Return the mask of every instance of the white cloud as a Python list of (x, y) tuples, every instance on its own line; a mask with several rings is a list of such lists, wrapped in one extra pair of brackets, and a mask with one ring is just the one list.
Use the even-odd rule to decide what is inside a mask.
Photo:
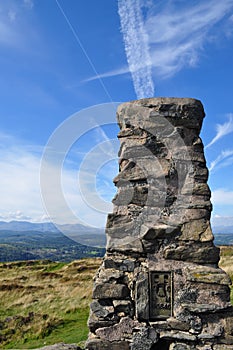
[(163, 3), (163, 7), (155, 5), (146, 21), (146, 29), (149, 36), (149, 41), (151, 48), (152, 63), (156, 70), (157, 75), (163, 77), (169, 77), (181, 69), (186, 66), (195, 66), (199, 60), (199, 56), (206, 42), (212, 38), (212, 30), (216, 24), (220, 22), (226, 14), (232, 14), (233, 4), (233, 0), (227, 0), (220, 2), (216, 0), (205, 2), (201, 1), (195, 2), (180, 1), (180, 6), (176, 5), (169, 1)]
[[(99, 227), (104, 227), (106, 219), (106, 214), (111, 211), (112, 203), (107, 201), (113, 199), (105, 196), (111, 192), (110, 182), (112, 182), (113, 174), (113, 167), (105, 166), (106, 163), (117, 157), (118, 141), (114, 140), (109, 140), (107, 135), (102, 128), (98, 127), (93, 130), (92, 135), (95, 138), (88, 143), (97, 142), (96, 146), (90, 149), (91, 145), (82, 144), (78, 144), (77, 148), (81, 151), (85, 150), (82, 155), (82, 164), (75, 155), (68, 156), (68, 166), (65, 161), (61, 166), (56, 164), (56, 157), (51, 158), (44, 168), (46, 171), (41, 182), (41, 158), (43, 151), (43, 147), (36, 145), (28, 145), (12, 136), (4, 133), (0, 131), (0, 191), (1, 195), (0, 210), (0, 220), (8, 221), (13, 220), (26, 220), (36, 222), (42, 222), (47, 220), (51, 220), (55, 223), (78, 223)], [(42, 199), (41, 192), (45, 201), (45, 207)], [(72, 167), (69, 163), (69, 156), (72, 162)], [(100, 182), (97, 187), (97, 177)], [(79, 186), (81, 184), (82, 193)]]
[(215, 160), (211, 162), (209, 169), (211, 171), (212, 171), (217, 168), (220, 168), (228, 166), (233, 164), (233, 150), (223, 150)]
[[(41, 187), (46, 213), (54, 223), (60, 224), (71, 223), (80, 223), (87, 226), (104, 227), (107, 212), (103, 206), (103, 200), (101, 200), (100, 195), (96, 190), (95, 183), (95, 172), (93, 172), (94, 163), (90, 164), (90, 168), (81, 169), (80, 179), (78, 176), (79, 172), (79, 166), (75, 169), (68, 169), (64, 167), (60, 169), (53, 165), (44, 163), (46, 169), (46, 173), (43, 173), (42, 181), (40, 185)], [(109, 206), (106, 202), (104, 207)], [(97, 161), (98, 157), (93, 159)]]
[[(43, 148), (39, 146), (27, 145), (14, 137), (0, 132), (0, 191), (1, 195), (0, 210), (0, 220), (8, 221), (13, 220), (25, 220), (35, 222), (40, 222), (52, 220), (56, 223), (70, 223), (79, 222), (88, 225), (103, 227), (106, 219), (106, 212), (101, 213), (99, 206), (101, 204), (100, 195), (97, 190), (95, 197), (92, 189), (95, 189), (95, 172), (99, 170), (95, 166), (99, 161), (102, 154), (102, 163), (106, 160), (102, 149), (97, 153), (93, 153), (90, 158), (91, 164), (86, 164), (87, 173), (83, 172), (82, 175), (86, 191), (84, 199), (79, 189), (77, 176), (79, 167), (78, 163), (71, 168), (64, 165), (62, 169), (59, 169), (51, 163), (47, 163), (47, 167), (46, 192), (47, 207), (44, 207), (41, 196), (40, 165), (42, 152)], [(63, 201), (57, 196), (57, 189), (59, 185), (54, 182), (57, 172), (62, 174), (62, 181), (61, 185)], [(94, 209), (87, 203), (90, 198), (94, 200)], [(102, 138), (106, 138), (105, 133), (101, 132)], [(53, 210), (49, 210), (52, 206)]]
[(233, 132), (233, 116), (232, 114), (228, 114), (229, 120), (223, 124), (217, 124), (216, 129), (217, 132), (216, 135), (206, 147), (207, 148), (211, 146), (215, 143), (220, 139), (225, 136)]
[(225, 227), (229, 226), (233, 226), (233, 216), (226, 216), (215, 214), (217, 215), (212, 216), (212, 220), (211, 221), (213, 226), (225, 226)]
[[(141, 73), (145, 74), (145, 85), (149, 81), (152, 87), (152, 73), (155, 73), (155, 77), (167, 78), (172, 76), (185, 67), (195, 67), (198, 63), (200, 59), (200, 55), (204, 53), (204, 47), (207, 42), (222, 41), (223, 35), (227, 36), (232, 35), (232, 22), (233, 0), (228, 0), (220, 1), (216, 0), (204, 1), (199, 0), (194, 2), (183, 0), (176, 2), (166, 0), (158, 2), (144, 2), (129, 0), (122, 0), (118, 3), (124, 5), (124, 11), (121, 19), (127, 20), (123, 32), (126, 50), (129, 66), (128, 70), (124, 67), (100, 74), (101, 78), (120, 75), (131, 71), (135, 87), (140, 93), (140, 87), (137, 88), (137, 82)], [(136, 14), (144, 4), (144, 18), (140, 17), (134, 21)], [(94, 80), (94, 77), (88, 80)]]
[(206, 42), (217, 34), (211, 32), (215, 25), (221, 21), (225, 15), (232, 13), (233, 5), (233, 0), (227, 0), (220, 2), (216, 0), (205, 2), (201, 1), (195, 2), (180, 1), (180, 6), (176, 5), (169, 1), (163, 3), (162, 7), (155, 5), (146, 21), (146, 28), (149, 38), (149, 42), (151, 46), (151, 51), (152, 63), (156, 71), (156, 75), (163, 77), (168, 77), (174, 74), (186, 66), (195, 66), (199, 60), (199, 56)]
[(0, 175), (0, 189), (1, 197), (0, 214), (2, 219), (9, 220), (30, 219), (28, 218), (35, 219), (44, 213), (40, 198), (39, 181), (39, 173), (40, 157), (37, 151), (29, 151), (28, 146), (24, 146), (16, 141), (13, 137), (1, 133), (0, 138), (1, 143), (0, 148), (0, 166), (1, 170)]
[(33, 219), (29, 216), (27, 216), (23, 214), (20, 210), (15, 211), (17, 212), (9, 212), (3, 211), (5, 212), (0, 213), (0, 220), (7, 221), (11, 221), (15, 220), (20, 221), (30, 221)]
[(154, 93), (154, 88), (151, 71), (151, 63), (149, 51), (148, 40), (148, 35), (144, 29), (143, 16), (141, 10), (141, 0), (118, 0), (118, 12), (120, 17), (121, 27), (125, 48), (126, 55), (130, 71), (132, 75), (133, 82), (136, 94), (138, 98), (153, 97)]
[(28, 220), (37, 221), (45, 215), (45, 212), (41, 201), (39, 175), (41, 153), (42, 147), (27, 145), (14, 137), (0, 132), (0, 166), (1, 170), (0, 175), (0, 191), (1, 195), (0, 214), (2, 220)]
[(212, 199), (211, 197), (214, 206), (217, 205), (221, 205), (228, 206), (228, 205), (232, 206), (233, 202), (233, 191), (230, 191), (226, 189), (222, 188), (212, 191)]

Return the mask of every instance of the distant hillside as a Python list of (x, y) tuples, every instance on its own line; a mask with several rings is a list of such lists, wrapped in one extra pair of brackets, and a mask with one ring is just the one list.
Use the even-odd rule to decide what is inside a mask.
[(215, 238), (214, 243), (217, 245), (233, 245), (233, 233), (215, 233), (214, 236)]
[[(103, 232), (103, 234), (96, 234), (86, 233), (82, 234), (78, 233), (80, 234), (76, 234), (74, 238), (75, 241), (84, 245), (92, 246), (95, 247), (99, 247), (103, 248), (106, 247), (106, 236)], [(72, 240), (73, 238), (73, 237), (71, 233), (69, 236)]]
[(223, 225), (219, 226), (213, 226), (213, 231), (214, 233), (229, 234), (233, 234), (233, 228), (232, 224), (231, 226), (226, 226)]
[[(99, 247), (104, 248), (106, 245), (106, 239), (105, 230), (100, 228), (96, 228), (79, 224), (73, 224), (55, 225), (51, 222), (39, 223), (33, 223), (25, 221), (14, 221), (8, 222), (0, 221), (0, 231), (11, 231), (15, 233), (18, 232), (31, 232), (35, 231), (43, 233), (61, 233), (67, 236), (73, 240), (81, 244), (91, 246)], [(0, 244), (1, 242), (1, 236), (0, 238)]]
[[(41, 223), (33, 223), (25, 221), (16, 221), (6, 222), (0, 221), (0, 261), (13, 261), (22, 260), (49, 259), (53, 261), (71, 261), (75, 259), (79, 259), (84, 257), (103, 256), (106, 243), (106, 237), (104, 229), (90, 227), (79, 224), (73, 224), (55, 225), (51, 222)], [(214, 226), (213, 229), (216, 245), (233, 245), (233, 226)]]
[(103, 256), (105, 251), (104, 248), (92, 247), (87, 245), (83, 245), (74, 241), (66, 236), (59, 232), (21, 231), (0, 230), (0, 262), (25, 260), (48, 259), (52, 261), (63, 261), (67, 262), (86, 257), (98, 257)]
[(0, 230), (19, 231), (19, 232), (24, 231), (31, 231), (50, 232), (59, 232), (59, 231), (54, 224), (50, 222), (42, 223), (33, 223), (25, 221), (12, 221), (8, 222), (0, 221)]
[(0, 221), (0, 230), (22, 231), (30, 231), (51, 232), (56, 232), (71, 233), (75, 234), (76, 232), (79, 233), (99, 234), (104, 233), (104, 228), (97, 228), (89, 226), (87, 226), (79, 224), (64, 224), (60, 225), (56, 224), (56, 225), (50, 222), (40, 223), (33, 223), (26, 221), (9, 221), (11, 222)]

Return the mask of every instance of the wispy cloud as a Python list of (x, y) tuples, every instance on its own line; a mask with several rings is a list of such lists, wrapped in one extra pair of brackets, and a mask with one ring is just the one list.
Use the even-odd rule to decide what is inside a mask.
[(129, 67), (127, 66), (114, 70), (104, 73), (87, 78), (82, 81), (83, 83), (93, 81), (99, 79), (99, 77), (102, 78), (107, 78), (115, 76), (122, 75), (130, 73)]
[[(206, 43), (213, 42), (218, 42), (227, 37), (233, 34), (232, 26), (233, 0), (228, 0), (220, 1), (216, 0), (204, 1), (198, 0), (194, 2), (183, 0), (175, 2), (167, 0), (155, 2), (151, 1), (129, 0), (118, 0), (119, 12), (128, 63), (128, 70), (124, 67), (100, 74), (101, 78), (105, 78), (119, 75), (131, 72), (136, 92), (139, 98), (143, 95), (152, 96), (154, 90), (152, 78), (169, 78), (185, 67), (196, 67), (200, 61), (201, 55), (203, 55)], [(141, 90), (144, 84), (146, 91)], [(92, 77), (88, 80), (94, 80), (96, 77)], [(142, 12), (142, 5), (144, 8)]]
[(207, 148), (211, 146), (215, 143), (220, 139), (225, 136), (233, 132), (233, 116), (232, 114), (228, 114), (228, 116), (229, 120), (223, 124), (217, 124), (216, 129), (217, 132), (216, 135), (206, 147)]
[(212, 161), (210, 165), (209, 170), (212, 171), (217, 168), (224, 167), (228, 166), (233, 164), (233, 150), (225, 150), (221, 152), (221, 153), (216, 159)]
[(151, 71), (151, 64), (148, 41), (148, 36), (144, 28), (143, 16), (141, 10), (142, 5), (140, 0), (118, 0), (118, 10), (120, 18), (121, 26), (125, 48), (126, 55), (130, 71), (132, 75), (133, 82), (136, 94), (138, 98), (152, 97), (154, 94), (154, 88)]
[(119, 143), (116, 138), (112, 139), (110, 139), (101, 126), (97, 126), (93, 131), (94, 136), (96, 144), (98, 145), (99, 153), (97, 156), (102, 158), (104, 161), (103, 157), (105, 157), (111, 159), (117, 159), (117, 156), (119, 147)]
[(200, 1), (194, 2), (189, 2), (182, 0), (179, 5), (169, 1), (164, 2), (154, 6), (147, 19), (145, 25), (149, 38), (149, 42), (151, 46), (151, 51), (152, 63), (157, 76), (164, 77), (168, 77), (174, 74), (186, 66), (195, 66), (198, 62), (205, 43), (210, 40), (216, 40), (224, 26), (216, 28), (216, 31), (211, 32), (219, 22), (227, 15), (231, 16), (233, 8), (233, 0), (227, 0), (220, 2), (217, 0), (211, 0), (207, 2)]

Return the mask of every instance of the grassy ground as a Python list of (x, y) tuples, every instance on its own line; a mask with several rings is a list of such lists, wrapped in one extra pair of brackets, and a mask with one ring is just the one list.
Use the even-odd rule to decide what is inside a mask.
[[(221, 246), (221, 257), (219, 265), (231, 278), (231, 279), (233, 283), (233, 246)], [(231, 302), (233, 306), (233, 284), (231, 287)]]
[[(34, 261), (7, 263), (0, 263), (0, 349), (30, 349), (60, 342), (71, 343), (76, 343), (80, 346), (84, 345), (88, 332), (87, 323), (93, 283), (93, 277), (102, 259), (86, 259), (75, 261), (71, 263), (60, 263), (45, 261)], [(221, 247), (221, 257), (220, 266), (233, 278), (233, 246), (229, 247)], [(231, 301), (233, 302), (233, 288)]]
[(67, 264), (63, 263), (53, 263), (46, 261), (33, 261), (14, 263), (0, 263), (0, 348), (9, 349), (29, 349), (59, 342), (76, 343), (83, 345), (87, 336), (88, 330), (86, 325), (89, 312), (89, 307), (93, 282), (93, 277), (100, 264), (101, 259), (84, 259)]

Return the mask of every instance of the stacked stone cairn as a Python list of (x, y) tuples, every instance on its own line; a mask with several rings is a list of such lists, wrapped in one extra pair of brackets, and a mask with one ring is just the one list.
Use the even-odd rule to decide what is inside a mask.
[(213, 244), (213, 236), (210, 224), (210, 216), (212, 208), (210, 200), (211, 193), (207, 184), (208, 175), (202, 142), (199, 136), (204, 116), (203, 106), (199, 100), (185, 98), (150, 98), (125, 103), (119, 106), (117, 116), (120, 129), (119, 173), (114, 180), (118, 192), (113, 200), (114, 207), (113, 213), (109, 214), (106, 227), (107, 247), (103, 262), (95, 278), (89, 321), (89, 337), (85, 348), (89, 350), (148, 350), (152, 349), (169, 350), (189, 350), (193, 349), (208, 350), (222, 350), (233, 349), (233, 311), (230, 301), (230, 280), (227, 274), (218, 267), (219, 249)]

